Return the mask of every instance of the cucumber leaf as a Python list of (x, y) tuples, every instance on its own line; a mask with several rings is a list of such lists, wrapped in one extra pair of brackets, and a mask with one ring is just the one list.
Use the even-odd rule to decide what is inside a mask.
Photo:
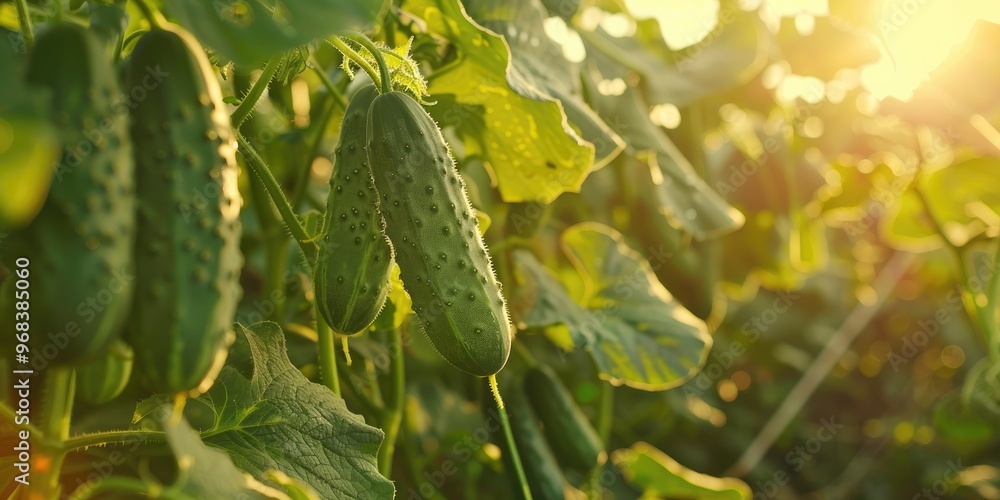
[(174, 0), (168, 3), (168, 13), (174, 16), (205, 45), (239, 65), (259, 64), (278, 54), (310, 42), (317, 38), (361, 28), (375, 20), (383, 2), (375, 0), (281, 0), (273, 2), (264, 2), (260, 0), (221, 0), (209, 2), (198, 0)]
[(650, 391), (666, 390), (678, 386), (693, 376), (704, 362), (712, 342), (704, 322), (682, 307), (657, 280), (650, 263), (624, 244), (622, 236), (612, 228), (594, 223), (582, 223), (569, 228), (562, 235), (562, 247), (576, 270), (585, 280), (581, 293), (573, 294), (531, 254), (525, 251), (515, 252), (514, 258), (522, 283), (521, 294), (513, 300), (522, 327), (548, 327), (546, 333), (552, 341), (564, 349), (585, 348), (595, 361), (601, 377), (613, 383)]
[(510, 72), (512, 67), (510, 50), (503, 38), (482, 27), (469, 18), (458, 0), (407, 0), (402, 7), (425, 21), (428, 33), (445, 38), (453, 44), (458, 54), (455, 59), (429, 76), (430, 99), (439, 103), (428, 110), (443, 127), (454, 127), (465, 143), (466, 154), (478, 154), (495, 175), (500, 194), (505, 202), (534, 201), (549, 203), (564, 192), (577, 192), (594, 163), (594, 145), (581, 138), (569, 125), (560, 103), (525, 81), (512, 86)]
[(734, 478), (719, 478), (696, 472), (685, 467), (666, 454), (645, 442), (637, 442), (629, 448), (617, 450), (611, 453), (611, 459), (614, 464), (623, 474), (628, 482), (643, 491), (643, 498), (686, 498), (702, 500), (751, 500), (753, 493), (749, 486), (741, 480)]
[[(214, 424), (201, 434), (205, 443), (227, 452), (237, 467), (264, 482), (274, 469), (312, 486), (321, 498), (392, 498), (394, 489), (392, 483), (378, 473), (375, 456), (384, 436), (382, 431), (366, 424), (361, 416), (351, 413), (343, 401), (326, 388), (307, 379), (288, 361), (283, 333), (276, 323), (262, 322), (247, 327), (237, 324), (236, 328), (240, 337), (236, 344), (246, 343), (253, 361), (253, 374), (249, 377), (233, 366), (234, 360), (228, 361), (212, 388), (197, 400), (214, 413)], [(166, 402), (156, 397), (137, 406), (134, 422), (142, 422)]]

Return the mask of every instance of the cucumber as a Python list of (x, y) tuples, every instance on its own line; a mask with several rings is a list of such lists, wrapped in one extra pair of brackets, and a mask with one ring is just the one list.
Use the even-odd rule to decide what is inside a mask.
[(103, 43), (81, 26), (57, 25), (40, 35), (28, 62), (27, 84), (49, 91), (52, 119), (64, 148), (42, 210), (26, 227), (12, 233), (3, 254), (9, 269), (18, 257), (29, 257), (33, 364), (37, 370), (49, 362), (58, 365), (70, 365), (97, 358), (118, 337), (126, 321), (134, 287), (132, 254), (135, 235), (132, 146), (127, 134), (127, 116), (120, 107), (120, 91)]
[(377, 209), (378, 197), (370, 174), (366, 143), (368, 109), (378, 93), (374, 85), (368, 85), (360, 90), (352, 99), (346, 110), (335, 155), (335, 168), (330, 180), (330, 189), (323, 231), (323, 239), (317, 259), (314, 284), (317, 309), (333, 331), (345, 335), (353, 335), (366, 329), (372, 324), (385, 303), (390, 284), (389, 280), (393, 261), (392, 248), (383, 233), (383, 220)]
[[(561, 500), (565, 498), (565, 479), (552, 451), (545, 440), (536, 415), (524, 394), (517, 385), (509, 385), (513, 390), (505, 391), (504, 398), (511, 428), (518, 454), (533, 498), (539, 500)], [(503, 445), (506, 466), (512, 471), (513, 465), (505, 439), (498, 439)], [(520, 488), (515, 473), (511, 472), (507, 474), (513, 480), (512, 489), (519, 492)]]
[(586, 473), (607, 459), (601, 439), (586, 417), (575, 403), (572, 396), (555, 374), (547, 367), (542, 366), (531, 369), (525, 376), (524, 382), (527, 394), (533, 408), (543, 422), (545, 436), (560, 462), (567, 468)]
[(138, 225), (136, 251), (136, 297), (128, 339), (135, 351), (137, 373), (149, 388), (157, 393), (202, 393), (210, 387), (223, 364), (234, 336), (231, 325), (241, 292), (239, 277), (243, 261), (239, 246), (241, 231), (239, 217), (241, 198), (238, 190), (234, 136), (218, 83), (201, 46), (193, 38), (175, 26), (152, 30), (137, 41), (126, 72), (129, 89), (146, 88), (146, 95), (133, 104), (131, 134), (136, 147), (136, 179), (138, 198)]
[(107, 403), (119, 395), (127, 386), (132, 369), (134, 354), (132, 347), (120, 340), (115, 342), (107, 352), (100, 358), (76, 368), (76, 395), (86, 402), (95, 405)]
[(370, 106), (368, 124), (369, 156), (375, 188), (379, 196), (379, 209), (385, 220), (385, 232), (392, 244), (404, 287), (412, 299), (412, 307), (433, 347), (449, 362), (462, 371), (478, 376), (489, 376), (501, 370), (509, 355), (512, 333), (507, 309), (461, 178), (439, 129), (427, 112), (412, 98), (400, 92), (390, 92), (378, 96)]

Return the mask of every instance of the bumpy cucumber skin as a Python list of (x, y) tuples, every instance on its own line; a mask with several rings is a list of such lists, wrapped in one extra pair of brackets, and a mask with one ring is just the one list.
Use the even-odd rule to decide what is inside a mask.
[[(533, 498), (541, 500), (563, 500), (565, 496), (564, 484), (565, 480), (551, 449), (544, 439), (537, 417), (523, 393), (518, 387), (504, 394), (505, 404), (518, 453)], [(513, 488), (518, 491), (519, 487), (515, 478)], [(504, 462), (512, 468), (512, 464), (509, 459)], [(501, 439), (505, 449), (507, 448), (506, 441)], [(509, 449), (503, 456), (509, 457)], [(517, 477), (512, 472), (509, 477)]]
[(323, 232), (315, 273), (315, 295), (317, 308), (327, 323), (335, 332), (345, 335), (352, 335), (365, 330), (372, 324), (384, 305), (390, 285), (389, 278), (393, 261), (392, 248), (383, 233), (383, 220), (377, 209), (378, 196), (371, 179), (366, 143), (368, 109), (378, 93), (374, 84), (360, 90), (352, 99), (345, 113), (335, 157), (334, 171), (330, 181), (330, 190)]
[(545, 366), (531, 369), (525, 376), (525, 388), (532, 406), (544, 424), (545, 436), (560, 462), (567, 467), (583, 472), (588, 472), (596, 466), (606, 457), (601, 440), (596, 431), (573, 400), (572, 396), (555, 374)]
[(50, 91), (53, 122), (65, 147), (44, 205), (33, 222), (11, 235), (4, 253), (9, 267), (17, 257), (30, 257), (32, 353), (56, 365), (74, 364), (97, 358), (120, 333), (126, 321), (134, 287), (132, 254), (135, 232), (132, 146), (127, 134), (127, 118), (113, 70), (102, 43), (80, 26), (59, 25), (41, 34), (30, 57), (27, 83)]
[(106, 403), (117, 397), (127, 386), (132, 370), (134, 355), (133, 349), (123, 341), (118, 340), (111, 347), (102, 357), (76, 368), (76, 396), (89, 404), (98, 405)]
[(433, 120), (417, 102), (406, 94), (391, 92), (378, 96), (370, 107), (368, 125), (369, 155), (375, 187), (379, 195), (379, 209), (385, 220), (385, 231), (394, 248), (403, 283), (413, 302), (413, 309), (431, 343), (444, 358), (460, 370), (478, 376), (488, 376), (501, 371), (509, 355), (512, 333), (507, 309), (461, 178), (439, 129)]
[[(148, 388), (160, 393), (202, 393), (210, 387), (223, 364), (234, 335), (230, 326), (242, 291), (238, 281), (243, 261), (239, 246), (241, 231), (239, 216), (241, 201), (238, 189), (233, 134), (217, 82), (201, 46), (188, 35), (174, 27), (153, 30), (139, 39), (132, 54), (126, 77), (130, 89), (146, 85), (148, 95), (133, 108), (131, 133), (136, 147), (136, 179), (138, 198), (138, 225), (136, 251), (136, 292), (133, 319), (127, 338), (135, 350), (136, 368)], [(155, 85), (150, 85), (150, 73), (167, 74)]]

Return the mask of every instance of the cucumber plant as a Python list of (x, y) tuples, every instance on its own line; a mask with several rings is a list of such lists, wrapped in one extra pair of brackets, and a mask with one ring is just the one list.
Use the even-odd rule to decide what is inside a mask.
[[(722, 0), (701, 19), (671, 20), (715, 29), (689, 48), (674, 47), (660, 6), (569, 0), (473, 0), (161, 2), (142, 0), (11, 1), (0, 14), (0, 205), (0, 427), (14, 451), (0, 454), (0, 498), (367, 498), (711, 498), (792, 497), (805, 490), (850, 497), (913, 496), (912, 470), (933, 480), (945, 449), (958, 464), (948, 477), (987, 477), (1000, 448), (1000, 361), (997, 160), (989, 151), (996, 132), (997, 27), (979, 22), (955, 57), (905, 99), (875, 106), (880, 60), (865, 31), (878, 23), (856, 2), (831, 3), (828, 15), (797, 16), (790, 32), (769, 3)], [(790, 391), (767, 391), (768, 381), (789, 373), (787, 344), (818, 356)], [(827, 443), (808, 473), (777, 482), (771, 473), (799, 464), (798, 443), (815, 442), (816, 428)], [(834, 450), (892, 434), (880, 461)], [(997, 496), (984, 480), (948, 483), (954, 495)], [(935, 248), (942, 245), (959, 264), (953, 293)], [(859, 421), (844, 407), (895, 402)], [(865, 432), (842, 441), (831, 416)], [(935, 18), (925, 39), (945, 38), (948, 23)], [(929, 8), (908, 14), (907, 33), (920, 34), (920, 19)], [(879, 488), (859, 488), (860, 471)], [(964, 310), (972, 321), (944, 321)], [(911, 380), (913, 391), (886, 390)], [(738, 459), (732, 443), (750, 443)], [(728, 479), (696, 473), (727, 470)], [(826, 55), (823, 45), (851, 50)]]

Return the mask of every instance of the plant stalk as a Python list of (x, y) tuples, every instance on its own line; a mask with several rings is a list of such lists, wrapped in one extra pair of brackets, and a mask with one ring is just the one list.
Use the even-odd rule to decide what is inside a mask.
[(526, 500), (531, 500), (532, 496), (530, 490), (523, 467), (517, 449), (506, 410), (500, 394), (495, 374), (489, 377), (489, 383), (496, 403), (501, 425), (507, 445), (519, 484), (520, 484), (522, 497)]
[(231, 116), (232, 124), (234, 129), (238, 130), (252, 112), (258, 101), (279, 67), (282, 57), (279, 55), (270, 59), (263, 70), (260, 76), (250, 89)]
[(395, 449), (395, 445), (401, 424), (405, 393), (405, 379), (402, 328), (393, 328), (390, 350), (391, 356), (389, 377), (390, 381), (385, 400), (385, 405), (379, 423), (386, 435), (378, 454), (378, 467), (381, 474), (385, 477), (391, 477), (392, 461)]
[(318, 355), (322, 381), (323, 385), (327, 387), (337, 396), (341, 398), (341, 391), (337, 366), (335, 341), (334, 334), (331, 328), (317, 311), (317, 319)]

